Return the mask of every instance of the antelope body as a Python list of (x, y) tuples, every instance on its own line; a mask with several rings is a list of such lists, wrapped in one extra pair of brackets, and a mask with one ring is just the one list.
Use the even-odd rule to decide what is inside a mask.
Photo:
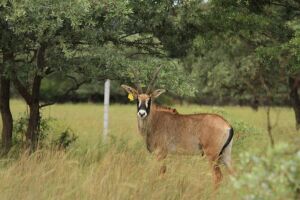
[(182, 154), (204, 154), (208, 159), (212, 167), (213, 176), (216, 186), (219, 184), (222, 178), (222, 173), (220, 169), (220, 163), (224, 163), (230, 172), (233, 172), (231, 165), (231, 149), (232, 145), (233, 129), (227, 121), (219, 115), (202, 113), (203, 114), (194, 114), (184, 115), (180, 114), (174, 109), (154, 105), (152, 101), (165, 91), (160, 89), (150, 94), (142, 94), (135, 89), (125, 85), (121, 85), (128, 93), (132, 94), (137, 101), (138, 128), (146, 143), (149, 152), (154, 152), (159, 160), (165, 159), (168, 153)]
[(225, 148), (230, 143), (226, 143), (229, 138), (231, 142), (232, 133), (230, 125), (220, 116), (213, 114), (204, 114), (182, 115), (163, 110), (158, 110), (154, 108), (149, 112), (151, 113), (146, 120), (138, 119), (138, 127), (141, 134), (145, 139), (148, 150), (152, 152), (159, 148), (163, 151), (170, 153), (185, 153), (189, 154), (202, 152), (203, 151), (207, 153), (210, 152), (217, 155), (211, 155), (217, 157), (221, 154), (223, 147)]

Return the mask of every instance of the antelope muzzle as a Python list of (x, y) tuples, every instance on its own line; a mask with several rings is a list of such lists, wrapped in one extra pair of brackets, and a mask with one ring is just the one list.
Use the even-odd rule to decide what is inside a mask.
[(139, 118), (144, 119), (148, 116), (149, 116), (150, 112), (151, 103), (151, 99), (149, 98), (150, 99), (142, 100), (138, 99), (137, 104), (137, 114)]

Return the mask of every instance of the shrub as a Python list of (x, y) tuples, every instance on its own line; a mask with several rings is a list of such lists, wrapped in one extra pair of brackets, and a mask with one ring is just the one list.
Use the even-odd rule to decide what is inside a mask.
[(269, 148), (261, 155), (255, 155), (251, 152), (245, 152), (240, 155), (239, 177), (232, 178), (233, 184), (242, 196), (241, 199), (254, 200), (266, 200), (270, 199), (274, 200), (279, 199), (300, 199), (300, 150), (296, 151), (291, 151), (287, 144), (280, 143), (276, 145), (275, 149)]
[(58, 139), (54, 140), (54, 145), (58, 147), (60, 149), (66, 149), (73, 143), (78, 139), (78, 136), (75, 135), (71, 129), (67, 129), (61, 133)]
[(265, 133), (263, 131), (252, 126), (239, 119), (234, 118), (228, 113), (223, 109), (219, 108), (213, 108), (211, 112), (214, 113), (218, 114), (222, 116), (227, 120), (229, 121), (232, 126), (234, 130), (234, 136), (233, 140), (234, 144), (233, 152), (234, 154), (238, 153), (234, 150), (239, 148), (239, 152), (247, 150), (249, 147), (249, 145), (251, 145), (257, 141), (263, 140), (263, 137)]
[[(28, 124), (28, 119), (29, 121), (28, 115), (27, 113), (23, 113), (23, 114), (19, 116), (19, 118), (14, 121), (13, 136), (13, 144), (20, 145), (22, 145), (25, 141), (26, 137), (25, 136)], [(44, 140), (46, 139), (48, 135), (51, 130), (51, 123), (56, 120), (53, 118), (45, 118), (41, 117), (40, 128), (39, 136), (38, 141), (39, 141), (39, 145), (43, 145)]]

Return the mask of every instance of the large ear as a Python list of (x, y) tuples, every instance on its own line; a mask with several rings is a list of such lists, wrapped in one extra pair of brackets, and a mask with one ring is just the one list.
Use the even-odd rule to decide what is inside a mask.
[(132, 94), (135, 99), (136, 99), (138, 95), (138, 91), (135, 89), (129, 86), (125, 85), (121, 85), (121, 86), (128, 94)]
[(151, 96), (152, 98), (156, 98), (162, 94), (163, 93), (167, 91), (164, 89), (159, 89), (155, 90), (154, 92), (152, 92)]

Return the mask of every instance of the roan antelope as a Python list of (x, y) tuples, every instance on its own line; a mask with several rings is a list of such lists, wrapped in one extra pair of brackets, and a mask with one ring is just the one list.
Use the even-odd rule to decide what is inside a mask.
[[(202, 114), (190, 114), (186, 115), (180, 114), (174, 109), (169, 108), (156, 105), (152, 102), (159, 96), (166, 91), (161, 88), (151, 92), (151, 87), (152, 82), (149, 86), (146, 93), (143, 93), (141, 87), (136, 86), (138, 90), (126, 85), (121, 85), (125, 90), (137, 100), (137, 107), (138, 129), (140, 133), (144, 138), (149, 152), (155, 152), (158, 160), (166, 158), (167, 154), (170, 153), (204, 154), (208, 159), (211, 165), (212, 169), (215, 186), (218, 186), (222, 178), (222, 173), (219, 165), (223, 162), (231, 174), (233, 172), (231, 164), (231, 151), (232, 145), (233, 129), (225, 119), (216, 114), (200, 113)], [(161, 170), (161, 172), (165, 172), (166, 168), (164, 165)]]

